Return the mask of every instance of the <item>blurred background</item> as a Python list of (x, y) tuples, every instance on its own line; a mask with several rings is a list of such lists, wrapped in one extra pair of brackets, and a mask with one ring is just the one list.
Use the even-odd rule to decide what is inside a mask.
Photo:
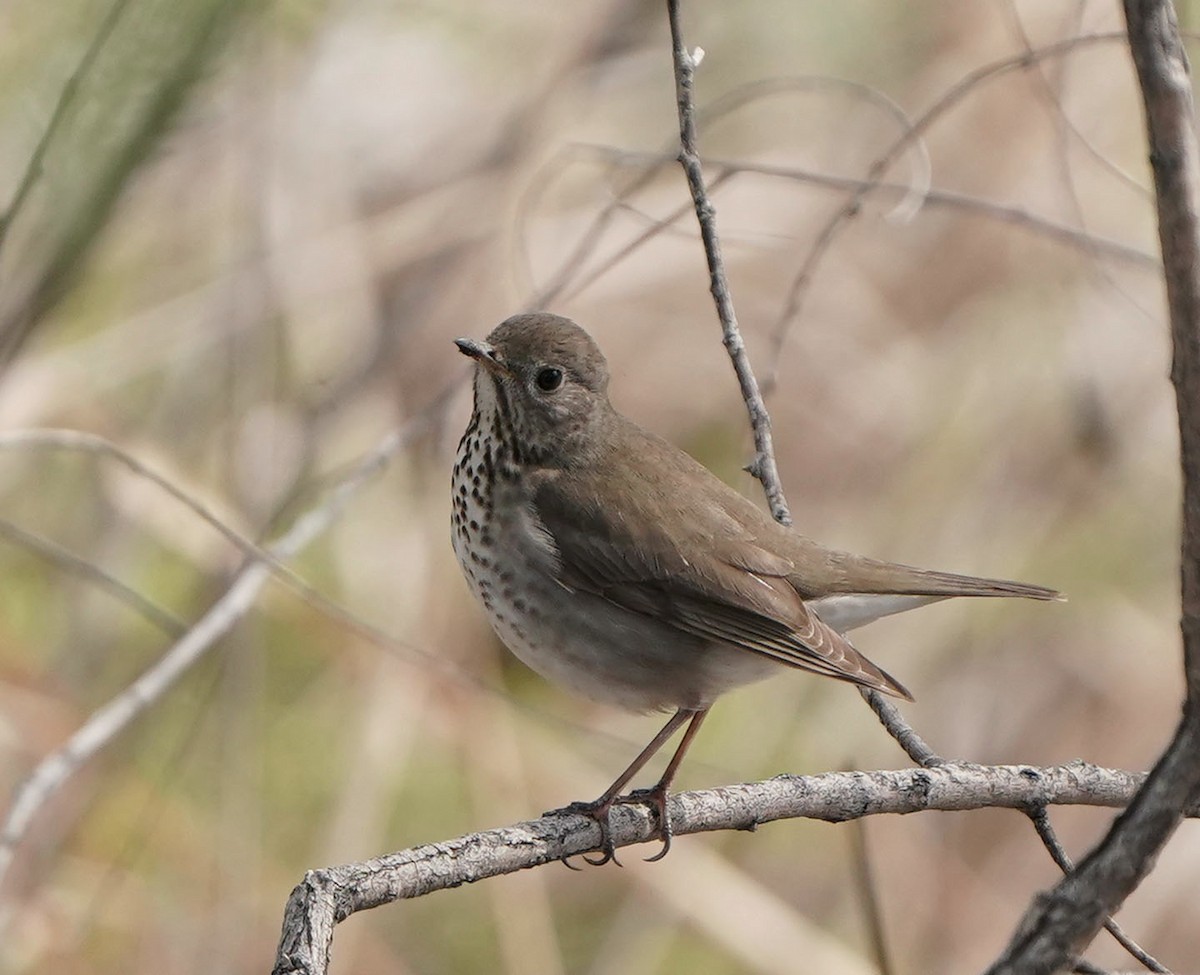
[[(466, 365), (450, 343), (535, 304), (578, 319), (610, 357), (614, 403), (757, 499), (745, 411), (722, 345), (683, 176), (653, 159), (675, 145), (675, 102), (664, 4), (637, 0), (389, 3), (385, 0), (8, 0), (0, 19), (0, 796), (163, 653), (228, 588), (244, 558), (236, 546), (169, 494), (105, 454), (12, 442), (16, 430), (65, 427), (104, 437), (177, 485), (244, 536), (267, 543), (316, 505), (393, 429), (418, 430), (292, 566), (321, 598), (273, 582), (225, 639), (49, 803), (0, 888), (0, 968), (9, 973), (266, 972), (286, 897), (305, 870), (507, 824), (600, 792), (660, 724), (575, 700), (525, 671), (495, 641), (461, 581), (448, 544), (448, 469), (470, 406)], [(959, 602), (875, 624), (855, 641), (916, 693), (905, 714), (941, 754), (987, 763), (1087, 761), (1140, 770), (1151, 763), (1173, 730), (1182, 696), (1177, 597), (1178, 466), (1168, 346), (1140, 109), (1116, 4), (1070, 0), (966, 3), (688, 2), (687, 41), (707, 51), (696, 80), (705, 155), (735, 300), (751, 359), (769, 389), (778, 459), (798, 529), (831, 545), (922, 565), (1056, 585), (1069, 604)], [(334, 973), (877, 972), (856, 880), (853, 827), (787, 821), (747, 834), (683, 837), (665, 862), (571, 872), (555, 865), (355, 916), (336, 931)], [(968, 972), (987, 964), (1055, 869), (1023, 815), (990, 811), (869, 820), (864, 835), (896, 972)], [(907, 764), (851, 687), (786, 674), (720, 701), (685, 765), (678, 786), (691, 789), (791, 772)], [(1120, 921), (1168, 965), (1194, 965), (1200, 832), (1186, 823)], [(914, 121), (939, 104), (925, 127), (818, 255), (813, 250), (849, 196), (811, 174), (861, 180)], [(1074, 856), (1102, 835), (1111, 811), (1056, 808), (1051, 817)], [(1104, 935), (1089, 956), (1107, 966), (1133, 966)], [(1057, 55), (1019, 67), (1024, 51), (1053, 45)]]

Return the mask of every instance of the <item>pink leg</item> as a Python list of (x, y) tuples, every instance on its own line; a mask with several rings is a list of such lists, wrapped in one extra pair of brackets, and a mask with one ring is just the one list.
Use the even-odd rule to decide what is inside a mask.
[[(672, 835), (666, 805), (670, 785), (708, 709), (699, 710), (679, 709), (652, 740), (602, 795), (594, 802), (576, 802), (558, 811), (584, 814), (594, 819), (601, 827), (600, 859), (583, 858), (590, 864), (601, 865), (610, 861), (617, 862), (609, 824), (609, 816), (612, 805), (623, 802), (647, 802), (654, 807), (658, 815), (663, 848), (651, 861), (661, 859), (669, 849)], [(621, 792), (633, 778), (685, 722), (691, 722), (658, 783), (649, 790), (641, 790), (628, 796), (622, 796)]]

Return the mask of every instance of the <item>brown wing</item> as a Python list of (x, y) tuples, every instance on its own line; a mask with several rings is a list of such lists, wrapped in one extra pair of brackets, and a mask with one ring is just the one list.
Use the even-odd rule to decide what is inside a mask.
[(685, 632), (767, 656), (785, 664), (912, 699), (904, 687), (860, 654), (851, 644), (812, 613), (785, 577), (795, 569), (791, 561), (753, 544), (737, 520), (717, 506), (699, 513), (688, 510), (670, 471), (636, 470), (626, 463), (603, 473), (605, 495), (622, 497), (619, 507), (600, 501), (597, 476), (574, 470), (569, 478), (550, 471), (537, 479), (533, 499), (534, 515), (555, 544), (560, 582), (568, 587), (594, 593), (630, 611), (645, 614)]

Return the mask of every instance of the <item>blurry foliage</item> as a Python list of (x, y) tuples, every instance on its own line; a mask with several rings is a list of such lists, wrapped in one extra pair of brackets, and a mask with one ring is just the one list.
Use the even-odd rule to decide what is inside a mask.
[[(274, 583), (235, 633), (53, 802), (0, 893), (0, 972), (265, 971), (287, 894), (305, 869), (512, 821), (597, 793), (646, 737), (651, 720), (580, 703), (515, 665), (489, 634), (459, 581), (446, 538), (448, 462), (469, 405), (454, 335), (480, 335), (553, 282), (598, 213), (618, 205), (551, 307), (588, 325), (610, 357), (617, 406), (693, 451), (752, 497), (747, 426), (709, 301), (704, 263), (690, 215), (607, 267), (623, 248), (687, 201), (682, 178), (669, 166), (624, 198), (639, 166), (570, 148), (581, 142), (656, 153), (675, 138), (664, 10), (636, 0), (588, 5), (195, 0), (14, 1), (0, 13), (0, 199), (6, 217), (0, 251), (0, 421), (5, 429), (64, 425), (105, 435), (197, 495), (246, 536), (272, 538), (385, 433), (460, 383), (446, 414), (294, 565), (324, 595), (392, 638), (382, 643)], [(781, 469), (799, 527), (826, 542), (905, 561), (1053, 584), (1070, 593), (1067, 606), (945, 605), (876, 625), (858, 642), (917, 692), (911, 720), (942, 753), (986, 761), (1146, 763), (1169, 734), (1179, 696), (1176, 578), (1177, 471), (1160, 283), (1154, 271), (949, 206), (897, 217), (895, 193), (868, 198), (826, 255), (774, 363), (774, 327), (790, 283), (842, 195), (745, 172), (725, 181), (715, 198), (740, 318), (756, 368), (779, 368), (771, 404)], [(541, 870), (357, 916), (337, 932), (334, 972), (699, 972), (871, 971), (843, 831), (823, 824), (777, 823), (751, 836), (686, 838), (663, 863), (597, 871)], [(1109, 42), (980, 85), (926, 133), (935, 184), (1155, 252), (1138, 111), (1125, 51)], [(822, 74), (873, 84), (915, 118), (971, 70), (1034, 45), (1121, 27), (1111, 3), (767, 2), (689, 4), (689, 37), (708, 52), (696, 81), (702, 105), (766, 77)], [(3, 793), (168, 645), (167, 635), (53, 554), (0, 535), (0, 788)], [(242, 555), (176, 503), (101, 458), (0, 451), (0, 518), (101, 569), (182, 621), (194, 621), (229, 584)], [(1023, 817), (998, 812), (867, 823), (892, 952), (906, 971), (966, 972), (989, 960), (1052, 867)], [(787, 675), (731, 696), (716, 708), (683, 772), (683, 787), (902, 759), (851, 690)], [(786, 95), (752, 100), (701, 135), (703, 152), (857, 178), (901, 131), (874, 103), (803, 84)], [(1186, 966), (1200, 842), (1189, 824), (1121, 920), (1167, 961)], [(1054, 812), (1072, 854), (1087, 848), (1110, 814)], [(887, 175), (902, 183), (917, 170), (907, 155)], [(1102, 941), (1093, 957), (1119, 967), (1122, 956)]]
[[(45, 64), (78, 62), (75, 70), (59, 82), (59, 94), (0, 222), (5, 290), (0, 306), (0, 358), (10, 359), (53, 302), (68, 287), (129, 179), (163, 136), (193, 87), (210, 63), (238, 12), (254, 5), (225, 0), (113, 0), (108, 4), (66, 4), (79, 7), (76, 22), (62, 25), (47, 41)], [(18, 84), (43, 83), (33, 64)], [(80, 37), (89, 39), (79, 54)]]

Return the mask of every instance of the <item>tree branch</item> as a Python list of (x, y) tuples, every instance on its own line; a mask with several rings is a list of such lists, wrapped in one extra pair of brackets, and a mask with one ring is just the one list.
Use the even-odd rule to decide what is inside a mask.
[(772, 515), (784, 525), (791, 525), (791, 517), (778, 473), (773, 446), (770, 417), (749, 360), (737, 321), (716, 231), (715, 210), (707, 194), (696, 144), (695, 110), (692, 95), (692, 84), (699, 53), (689, 52), (684, 45), (680, 23), (678, 0), (668, 0), (667, 4), (672, 40), (680, 140), (679, 161), (685, 174), (694, 204), (710, 275), (710, 287), (722, 327), (723, 341), (734, 367), (749, 414), (756, 450), (755, 460), (746, 469), (762, 483)]
[(1200, 795), (1200, 244), (1196, 217), (1197, 153), (1189, 67), (1170, 0), (1124, 0), (1131, 53), (1143, 95), (1173, 345), (1172, 379), (1175, 386), (1180, 425), (1183, 507), (1181, 576), (1183, 649), (1186, 692), (1183, 717), (1174, 737), (1127, 810), (1117, 819), (1107, 836), (1058, 886), (1034, 900), (1006, 951), (989, 970), (989, 975), (1038, 975), (1062, 970), (1092, 940), (1107, 914), (1113, 914), (1144, 878), (1188, 808)]
[[(673, 795), (669, 801), (675, 835), (727, 829), (752, 830), (767, 822), (800, 817), (840, 823), (869, 815), (1039, 806), (1052, 804), (1119, 806), (1128, 801), (1142, 781), (1141, 775), (1075, 762), (1050, 768), (949, 763), (933, 768), (867, 772), (834, 772), (811, 776), (782, 775), (768, 780)], [(327, 970), (334, 926), (359, 911), (529, 868), (599, 848), (600, 830), (593, 818), (572, 814), (553, 814), (535, 820), (413, 848), (366, 861), (309, 872), (289, 897), (273, 975), (323, 975)], [(652, 812), (641, 804), (615, 806), (611, 823), (613, 840), (618, 847), (655, 840), (658, 826)]]

